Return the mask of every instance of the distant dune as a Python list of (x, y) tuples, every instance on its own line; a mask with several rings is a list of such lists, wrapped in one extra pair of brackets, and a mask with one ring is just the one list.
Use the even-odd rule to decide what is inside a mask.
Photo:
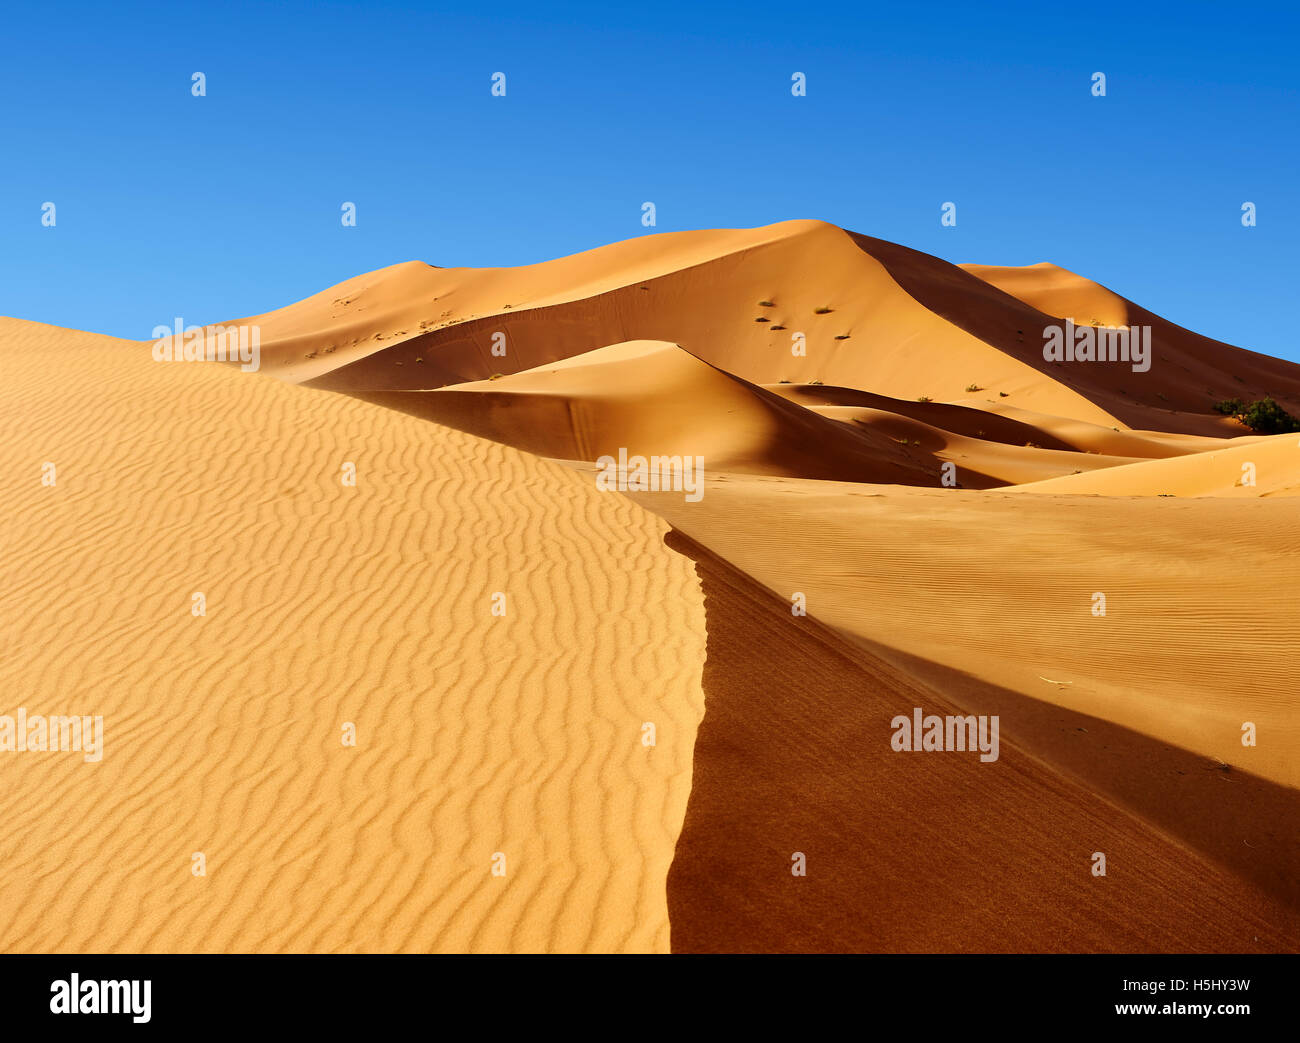
[[(69, 754), (1, 752), (0, 950), (28, 951), (1296, 951), (1300, 946), (1300, 723), (1293, 673), (1300, 646), (1300, 434), (1253, 431), (1218, 404), (1267, 398), (1300, 417), (1300, 366), (1200, 336), (1057, 266), (958, 265), (814, 220), (761, 228), (655, 234), (535, 265), (487, 270), (395, 264), (245, 322), (261, 330), (261, 371), (152, 361), (149, 345), (0, 319), (6, 649), (0, 671), (14, 711), (104, 714), (107, 752), (96, 765)], [(892, 749), (891, 721), (914, 710), (1000, 718), (1000, 757)], [(601, 489), (598, 459), (622, 454), (656, 462), (703, 458), (703, 493)], [(1098, 337), (1132, 325), (1149, 329), (1150, 362), (1046, 359), (1045, 334), (1068, 326)], [(206, 593), (207, 616), (190, 615), (193, 593)]]
[(676, 345), (649, 340), (604, 347), (522, 373), (426, 391), (358, 392), (359, 396), (549, 457), (588, 460), (619, 452), (703, 456), (716, 469), (797, 477), (918, 484), (934, 482), (939, 469), (914, 460), (894, 440), (872, 429), (837, 423), (697, 359)]

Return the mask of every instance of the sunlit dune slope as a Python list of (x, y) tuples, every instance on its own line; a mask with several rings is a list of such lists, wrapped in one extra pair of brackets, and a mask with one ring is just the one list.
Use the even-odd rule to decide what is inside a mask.
[[(663, 545), (666, 526), (627, 499), (537, 458), (366, 403), (212, 365), (153, 362), (142, 345), (0, 319), (0, 556), (3, 713), (103, 715), (103, 759), (88, 764), (78, 752), (0, 752), (0, 950), (28, 952), (417, 951), (665, 951), (670, 941), (664, 882), (687, 800), (704, 649), (702, 596), (691, 563)], [(356, 464), (355, 488), (340, 481), (346, 463)], [(658, 729), (654, 747), (641, 744), (647, 721)], [(55, 464), (55, 485), (42, 485), (43, 463)], [(192, 615), (194, 593), (206, 596), (206, 615)], [(194, 853), (206, 858), (206, 876), (192, 875)], [(341, 742), (347, 722), (356, 726), (356, 746)], [(491, 875), (500, 852), (506, 875)]]

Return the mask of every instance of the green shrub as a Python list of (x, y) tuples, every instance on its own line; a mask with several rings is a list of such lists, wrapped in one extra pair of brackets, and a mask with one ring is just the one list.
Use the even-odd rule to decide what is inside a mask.
[(1259, 433), (1272, 434), (1300, 432), (1300, 422), (1268, 396), (1251, 404), (1239, 417), (1246, 426)]
[(1270, 397), (1266, 397), (1248, 404), (1239, 399), (1230, 399), (1215, 403), (1215, 409), (1221, 413), (1233, 416), (1253, 431), (1263, 434), (1275, 434), (1300, 432), (1300, 422), (1279, 405)]

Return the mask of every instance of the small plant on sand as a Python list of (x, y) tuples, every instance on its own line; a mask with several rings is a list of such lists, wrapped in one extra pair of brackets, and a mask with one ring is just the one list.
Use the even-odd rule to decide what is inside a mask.
[(980, 386), (974, 383), (967, 385), (965, 391), (968, 393), (977, 392), (983, 389)]
[(1002, 397), (1009, 397), (1009, 393), (1002, 391), (1004, 392), (999, 392), (999, 396)]
[(811, 385), (822, 385), (823, 381), (819, 379), (814, 379), (808, 382)]
[(928, 403), (932, 402), (932, 398), (928, 396), (919, 396), (916, 400), (920, 403)]
[(821, 306), (813, 309), (814, 314), (822, 315), (823, 314), (828, 314), (832, 312), (831, 307)]
[(770, 300), (761, 300), (758, 302), (758, 306), (764, 308), (770, 308), (775, 306), (775, 302)]
[(840, 341), (850, 339), (850, 334), (842, 334), (840, 335), (836, 335), (834, 339)]
[(770, 326), (770, 331), (781, 331), (786, 329), (786, 327), (782, 325), (774, 325)]
[(495, 373), (489, 376), (489, 381), (494, 381), (502, 378), (505, 375), (501, 373)]

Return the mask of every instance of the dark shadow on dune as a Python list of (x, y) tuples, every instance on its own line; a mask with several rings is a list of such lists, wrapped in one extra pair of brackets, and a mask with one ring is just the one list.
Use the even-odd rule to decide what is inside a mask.
[(1065, 451), (1078, 451), (1081, 447), (1066, 441), (1049, 432), (1012, 418), (971, 407), (946, 403), (910, 402), (853, 388), (830, 385), (811, 385), (793, 384), (781, 389), (783, 396), (793, 402), (871, 408), (913, 419), (943, 431), (1013, 446), (1023, 446), (1031, 442), (1040, 448)]
[[(811, 618), (793, 618), (788, 604), (675, 530), (665, 537), (667, 546), (693, 559), (703, 588), (707, 621), (706, 712), (696, 737), (691, 795), (667, 884), (673, 951), (909, 952), (1038, 951), (1293, 951), (1300, 946), (1300, 921), (1294, 905), (1296, 794), (1235, 772), (1227, 781), (1181, 750), (1008, 693), (989, 693), (981, 700), (1004, 718), (1001, 758), (985, 765), (972, 753), (903, 753), (890, 750), (891, 718), (916, 706), (938, 714), (957, 712), (954, 703)], [(1034, 729), (1051, 719), (1078, 748), (1066, 758), (1079, 777), (1058, 771), (1017, 743), (1021, 715), (1032, 715)], [(1096, 778), (1121, 774), (1124, 791), (1160, 828), (1098, 795)], [(1089, 858), (1104, 850), (1109, 866), (1105, 880), (1091, 876)], [(1234, 823), (1256, 847), (1232, 852)], [(791, 874), (795, 852), (806, 857), (807, 876)], [(1289, 908), (1263, 891), (1290, 898)]]
[(1152, 738), (1116, 724), (985, 682), (945, 665), (877, 647), (877, 653), (975, 713), (1000, 714), (1005, 723), (1016, 722), (1021, 746), (1130, 810), (1184, 844), (1251, 881), (1300, 915), (1300, 791)]

